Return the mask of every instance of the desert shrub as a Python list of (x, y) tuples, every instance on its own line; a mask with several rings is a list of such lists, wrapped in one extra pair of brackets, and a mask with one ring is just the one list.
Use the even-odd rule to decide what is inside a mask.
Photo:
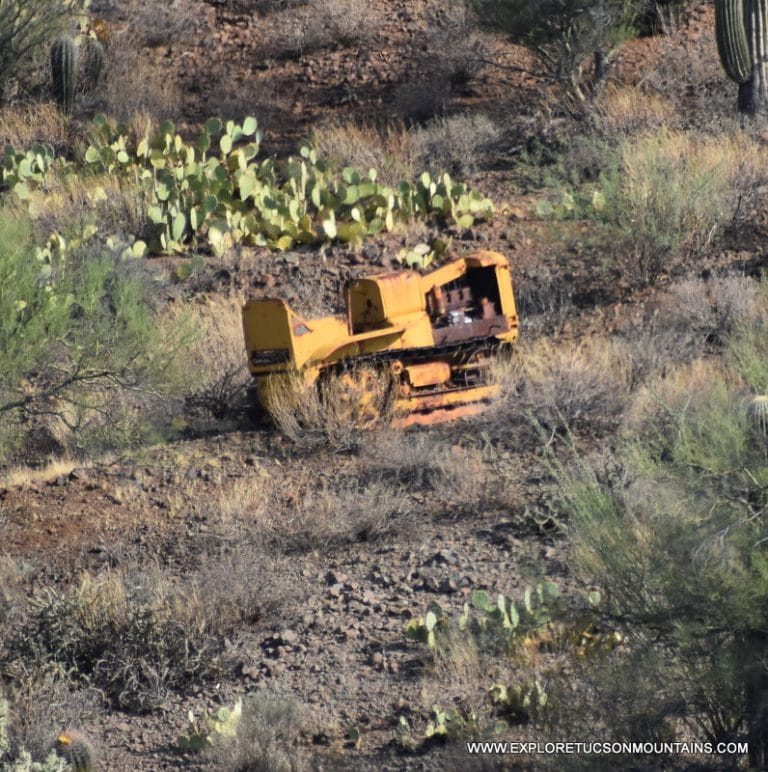
[(241, 303), (236, 300), (218, 300), (209, 301), (199, 309), (200, 332), (193, 344), (194, 357), (198, 365), (196, 389), (185, 399), (189, 410), (201, 410), (217, 421), (236, 420), (241, 421), (253, 410), (255, 399), (248, 388), (253, 380), (247, 368), (243, 339)]
[[(655, 687), (673, 672), (676, 697), (664, 719), (668, 730), (674, 731), (679, 720), (713, 742), (733, 739), (745, 731), (750, 742), (750, 763), (761, 765), (765, 751), (765, 697), (768, 678), (764, 663), (766, 618), (765, 487), (767, 482), (765, 434), (750, 425), (740, 375), (727, 368), (701, 362), (669, 376), (659, 387), (658, 412), (646, 410), (641, 421), (642, 434), (632, 433), (605, 464), (577, 463), (569, 473), (560, 468), (561, 504), (571, 536), (575, 574), (605, 591), (611, 620), (624, 631), (634, 652), (652, 649), (657, 656), (646, 660), (649, 676), (635, 683)], [(613, 713), (605, 720), (630, 725), (633, 717)], [(752, 355), (737, 358), (736, 364), (754, 360)], [(744, 333), (735, 336), (744, 344)]]
[(52, 104), (45, 103), (33, 105), (5, 105), (0, 113), (0, 148), (7, 144), (19, 149), (32, 147), (35, 143), (46, 143), (57, 149), (65, 148), (69, 141), (69, 135), (66, 117)]
[(645, 319), (639, 328), (636, 322), (630, 322), (620, 329), (619, 335), (630, 361), (630, 380), (633, 389), (665, 375), (674, 367), (718, 350), (738, 327), (744, 324), (758, 321), (761, 317), (763, 291), (757, 282), (742, 276), (727, 275), (708, 279), (685, 279), (670, 285), (665, 293), (661, 295), (652, 315)]
[[(133, 261), (126, 262), (118, 256), (83, 246), (69, 252), (58, 248), (34, 251), (27, 223), (4, 212), (0, 214), (0, 373), (0, 412), (4, 417), (3, 434), (12, 433), (19, 420), (52, 422), (72, 434), (100, 422), (98, 416), (115, 420), (115, 400), (119, 394), (161, 392), (169, 394), (183, 386), (184, 372), (177, 368), (178, 356), (185, 343), (187, 331), (181, 326), (170, 327), (158, 322), (149, 299), (151, 286), (142, 268)], [(132, 411), (140, 419), (139, 406), (125, 411), (124, 418)], [(24, 449), (34, 455), (34, 447)]]
[(5, 0), (0, 6), (0, 104), (7, 97), (10, 84), (17, 79), (26, 79), (30, 70), (34, 71), (34, 65), (47, 55), (49, 46), (60, 34), (71, 29), (78, 15), (84, 12), (86, 4), (83, 0)]
[(170, 3), (146, 3), (139, 0), (132, 0), (110, 8), (105, 25), (108, 35), (102, 80), (103, 84), (91, 97), (97, 107), (121, 121), (130, 122), (138, 115), (147, 115), (156, 120), (174, 118), (181, 108), (181, 89), (179, 84), (169, 73), (163, 62), (147, 52), (147, 48), (182, 42), (194, 34), (207, 34), (204, 18), (189, 0)]
[(656, 131), (663, 127), (674, 128), (680, 123), (679, 116), (673, 104), (655, 92), (636, 86), (619, 86), (611, 85), (600, 92), (589, 107), (589, 118), (596, 131), (604, 136), (611, 137), (630, 136), (641, 132)]
[(494, 459), (476, 443), (472, 444), (449, 440), (433, 432), (394, 432), (380, 432), (375, 441), (360, 448), (361, 478), (393, 485), (414, 493), (429, 491), (431, 500), (448, 516), (480, 512), (509, 498), (509, 481), (494, 475)]
[(741, 324), (752, 321), (759, 317), (764, 293), (758, 282), (745, 276), (731, 275), (708, 279), (687, 279), (671, 285), (659, 311), (659, 323), (668, 325), (680, 334), (688, 333), (702, 341), (723, 341)]
[(254, 772), (295, 772), (307, 768), (307, 759), (298, 744), (299, 737), (307, 723), (306, 711), (293, 700), (269, 691), (251, 695), (244, 700), (236, 736), (231, 739), (221, 738), (208, 754), (216, 769), (227, 770), (250, 770)]
[(566, 93), (580, 101), (585, 100), (590, 87), (604, 78), (608, 70), (610, 55), (616, 46), (632, 34), (632, 25), (637, 17), (638, 4), (624, 0), (601, 0), (597, 2), (570, 0), (545, 3), (528, 0), (471, 0), (470, 4), (482, 25), (509, 35), (512, 42), (525, 46), (534, 52), (548, 78), (562, 87)]
[(407, 532), (413, 527), (415, 515), (412, 502), (403, 488), (376, 481), (362, 482), (355, 478), (342, 477), (332, 481), (322, 478), (319, 482), (313, 479), (300, 483), (290, 492), (276, 490), (273, 494), (273, 506), (260, 514), (257, 521), (266, 538), (284, 553), (302, 552), (317, 549), (334, 549), (359, 541), (374, 542)]
[(444, 172), (465, 177), (474, 173), (488, 164), (492, 157), (493, 150), (501, 135), (501, 130), (491, 119), (482, 114), (466, 114), (449, 117), (435, 118), (421, 128), (414, 130), (411, 141), (418, 161), (418, 166), (436, 172)]
[[(181, 582), (175, 582), (158, 570), (100, 575), (85, 574), (69, 591), (46, 588), (35, 594), (27, 629), (10, 640), (5, 653), (6, 662), (55, 663), (76, 673), (79, 678), (101, 690), (114, 706), (138, 713), (154, 710), (174, 691), (183, 692), (231, 667), (226, 655), (226, 639), (243, 624), (259, 619), (272, 608), (269, 589), (274, 586), (273, 562), (259, 550), (226, 552)], [(237, 576), (238, 591), (232, 593), (233, 576)]]
[(101, 700), (95, 691), (75, 687), (64, 679), (45, 672), (35, 677), (30, 677), (15, 689), (9, 690), (7, 736), (9, 749), (5, 760), (0, 747), (0, 762), (17, 759), (26, 751), (34, 761), (42, 762), (51, 754), (57, 735), (66, 727), (79, 728), (99, 717), (102, 711)]
[(567, 427), (603, 431), (616, 426), (628, 402), (630, 385), (631, 363), (626, 349), (620, 342), (602, 338), (589, 338), (579, 342), (556, 345), (544, 340), (537, 341), (525, 350), (520, 349), (520, 357), (506, 363), (500, 361), (497, 378), (502, 384), (505, 396), (499, 419), (509, 409), (522, 418), (526, 416), (548, 432), (559, 432)]
[(602, 174), (601, 185), (604, 202), (598, 215), (606, 227), (605, 236), (616, 256), (616, 262), (626, 280), (635, 285), (650, 284), (679, 267), (683, 259), (705, 248), (736, 212), (740, 196), (739, 170), (754, 163), (737, 137), (706, 138), (701, 136), (663, 130), (658, 133), (620, 142), (612, 167)]
[(268, 53), (274, 57), (300, 57), (306, 54), (334, 46), (346, 46), (366, 43), (379, 33), (383, 19), (376, 9), (362, 0), (311, 0), (294, 8), (293, 4), (273, 18), (278, 30), (269, 43)]
[[(205, 18), (190, 0), (173, 0), (169, 2), (145, 3), (140, 0), (129, 0), (113, 5), (105, 14), (111, 44), (121, 35), (130, 34), (137, 49), (147, 46), (152, 47), (182, 41), (194, 32), (204, 32)], [(133, 28), (126, 31), (125, 27)]]
[(705, 129), (715, 134), (737, 129), (733, 116), (736, 106), (736, 89), (733, 83), (723, 76), (714, 35), (693, 35), (683, 27), (657, 39), (649, 59), (639, 75), (644, 93), (652, 94), (666, 103), (673, 112), (677, 122), (685, 128), (696, 130)]

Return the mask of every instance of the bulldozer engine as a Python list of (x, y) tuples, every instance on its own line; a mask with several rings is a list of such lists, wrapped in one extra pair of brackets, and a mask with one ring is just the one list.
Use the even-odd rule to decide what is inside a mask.
[(347, 318), (332, 316), (305, 321), (279, 299), (250, 299), (243, 308), (243, 326), (249, 369), (254, 378), (259, 402), (269, 413), (277, 395), (293, 386), (298, 379), (308, 389), (336, 375), (351, 379), (354, 372), (379, 372), (391, 378), (395, 391), (393, 423), (399, 426), (434, 423), (476, 413), (484, 409), (499, 390), (498, 384), (491, 383), (485, 373), (492, 359), (515, 342), (519, 330), (509, 265), (505, 257), (495, 252), (483, 251), (450, 262), (425, 275), (410, 270), (366, 276), (349, 284), (346, 289)]

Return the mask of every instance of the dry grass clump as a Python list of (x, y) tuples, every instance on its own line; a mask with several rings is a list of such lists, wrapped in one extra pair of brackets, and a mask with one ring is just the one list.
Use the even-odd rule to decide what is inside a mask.
[(303, 374), (295, 372), (273, 377), (266, 384), (267, 399), (265, 407), (280, 431), (295, 443), (297, 449), (311, 449), (324, 446), (341, 453), (355, 452), (370, 439), (371, 433), (388, 423), (395, 414), (395, 377), (368, 367), (351, 367), (348, 371), (340, 373), (323, 372), (316, 383), (306, 384)]
[(679, 116), (674, 107), (668, 100), (652, 91), (645, 90), (638, 86), (612, 85), (600, 92), (591, 106), (591, 121), (598, 132), (609, 137), (626, 136), (645, 131), (653, 131), (665, 126), (670, 129), (679, 123)]
[(238, 298), (213, 297), (207, 299), (195, 308), (199, 331), (193, 346), (196, 369), (194, 391), (186, 399), (188, 409), (204, 411), (218, 421), (230, 419), (241, 420), (252, 410), (253, 398), (249, 391), (252, 379), (247, 368), (242, 326), (242, 301)]
[[(689, 412), (693, 414), (697, 409), (697, 396), (709, 398), (713, 383), (731, 383), (734, 389), (740, 388), (729, 375), (719, 361), (712, 359), (697, 359), (689, 363), (678, 366), (666, 374), (660, 375), (638, 391), (626, 415), (625, 428), (631, 436), (646, 439), (650, 442), (675, 436), (675, 430), (681, 415)], [(648, 436), (648, 430), (653, 432), (652, 436)], [(712, 415), (712, 419), (717, 421), (717, 416)]]
[(308, 472), (304, 480), (295, 482), (289, 491), (275, 484), (271, 506), (263, 511), (255, 521), (258, 533), (284, 553), (301, 552), (317, 549), (331, 549), (361, 541), (374, 542), (407, 532), (413, 527), (415, 519), (412, 502), (404, 489), (381, 481), (362, 481), (354, 477), (317, 478)]
[(141, 236), (148, 222), (146, 213), (150, 203), (150, 194), (147, 189), (134, 181), (106, 175), (88, 176), (77, 174), (53, 174), (48, 176), (44, 189), (33, 193), (30, 204), (41, 232), (47, 235), (53, 232), (66, 233), (73, 228), (81, 228), (84, 223), (92, 222), (98, 225), (99, 234), (117, 236), (123, 241)]
[(480, 512), (490, 507), (502, 504), (509, 499), (510, 489), (507, 481), (501, 480), (493, 469), (495, 460), (492, 453), (475, 446), (464, 446), (432, 431), (393, 431), (379, 434), (374, 443), (362, 447), (360, 452), (361, 474), (363, 479), (378, 479), (385, 483), (400, 487), (409, 493), (429, 492), (432, 500), (440, 505), (448, 516)]
[(519, 357), (507, 362), (500, 361), (495, 377), (502, 385), (505, 393), (504, 410), (511, 409), (518, 415), (529, 417), (547, 431), (554, 432), (567, 428), (605, 431), (615, 427), (628, 403), (630, 384), (631, 362), (626, 348), (621, 342), (607, 338), (590, 337), (580, 341), (556, 344), (544, 339), (519, 349)]
[(639, 85), (644, 92), (655, 94), (668, 103), (685, 127), (695, 129), (709, 128), (718, 133), (726, 126), (733, 126), (733, 116), (736, 111), (737, 87), (728, 79), (724, 77), (717, 50), (715, 36), (711, 34), (690, 35), (688, 30), (682, 28), (657, 40), (656, 51), (649, 64), (643, 68)]
[(631, 380), (633, 388), (665, 374), (673, 366), (687, 362), (706, 353), (710, 346), (722, 344), (741, 324), (760, 318), (764, 312), (763, 291), (758, 283), (746, 277), (731, 275), (706, 280), (697, 278), (676, 282), (662, 295), (652, 317), (640, 323), (628, 324), (620, 336), (628, 353), (631, 364)]
[(308, 53), (331, 47), (362, 45), (372, 40), (379, 34), (383, 20), (378, 10), (363, 0), (310, 0), (297, 8), (291, 7), (272, 17), (277, 29), (270, 41), (267, 51), (270, 56), (277, 58), (299, 58)]
[[(23, 750), (29, 753), (33, 761), (41, 762), (48, 757), (63, 727), (69, 727), (73, 732), (97, 719), (102, 712), (100, 697), (95, 690), (75, 687), (65, 679), (50, 673), (42, 672), (24, 679), (9, 691), (9, 711), (7, 731), (10, 746), (6, 758), (0, 747), (0, 761), (18, 759)], [(11, 764), (10, 769), (18, 768)]]
[(676, 283), (670, 287), (659, 313), (660, 323), (666, 323), (677, 331), (698, 337), (702, 341), (719, 341), (732, 332), (738, 324), (758, 317), (763, 312), (764, 298), (760, 286), (756, 281), (744, 276), (731, 275), (709, 279), (689, 279)]
[(31, 148), (35, 143), (46, 143), (58, 150), (68, 145), (70, 137), (66, 116), (51, 102), (31, 105), (6, 105), (0, 112), (0, 148), (7, 144), (18, 150)]
[(463, 178), (476, 172), (491, 160), (495, 144), (499, 141), (502, 133), (500, 127), (486, 115), (479, 113), (436, 118), (412, 133), (411, 142), (420, 167), (436, 172), (446, 172)]
[(297, 772), (308, 768), (308, 759), (299, 744), (299, 739), (309, 722), (306, 709), (293, 700), (272, 692), (261, 692), (248, 696), (244, 702), (235, 738), (219, 738), (208, 754), (216, 770), (248, 770), (252, 772)]
[(613, 165), (602, 177), (602, 191), (606, 199), (600, 215), (606, 227), (604, 234), (627, 281), (634, 285), (648, 285), (678, 268), (684, 259), (706, 248), (743, 205), (745, 196), (752, 197), (754, 181), (764, 176), (765, 154), (755, 143), (745, 143), (743, 136), (727, 135), (713, 137), (665, 130), (620, 142)]
[(204, 21), (194, 3), (184, 0), (171, 3), (146, 3), (139, 0), (122, 3), (107, 23), (108, 36), (103, 85), (98, 94), (103, 102), (103, 110), (121, 121), (128, 122), (137, 114), (149, 114), (156, 120), (177, 117), (182, 104), (182, 95), (179, 83), (169, 75), (167, 66), (154, 55), (148, 55), (146, 48), (178, 43), (193, 34), (205, 34)]
[(364, 172), (371, 168), (376, 169), (378, 177), (384, 184), (393, 185), (401, 180), (414, 178), (422, 159), (417, 157), (411, 135), (400, 121), (377, 126), (373, 124), (362, 124), (338, 121), (325, 124), (312, 135), (311, 141), (319, 156), (337, 168), (352, 166)]
[(281, 574), (272, 558), (258, 548), (242, 547), (206, 561), (199, 570), (183, 580), (174, 580), (158, 569), (82, 575), (78, 584), (65, 591), (49, 588), (39, 591), (33, 600), (25, 630), (14, 633), (4, 653), (4, 664), (49, 663), (71, 670), (88, 683), (98, 688), (115, 706), (138, 713), (154, 710), (174, 691), (183, 692), (195, 683), (207, 680), (227, 668), (226, 639), (242, 625), (263, 617), (286, 597), (277, 591)]

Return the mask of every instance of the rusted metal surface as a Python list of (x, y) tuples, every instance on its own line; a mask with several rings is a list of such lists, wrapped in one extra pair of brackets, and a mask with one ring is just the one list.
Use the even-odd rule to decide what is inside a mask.
[(463, 405), (449, 406), (424, 412), (413, 412), (394, 419), (392, 425), (396, 428), (405, 428), (418, 425), (434, 425), (481, 413), (490, 407), (490, 402), (477, 402)]
[(421, 364), (410, 365), (405, 368), (406, 370), (408, 382), (411, 386), (417, 388), (445, 383), (449, 381), (451, 377), (451, 367), (447, 362), (438, 361)]
[(456, 323), (445, 327), (434, 328), (434, 338), (436, 346), (475, 338), (488, 337), (510, 330), (507, 318), (501, 314), (487, 319), (480, 319), (465, 321), (457, 318)]
[[(425, 275), (410, 271), (374, 275), (353, 281), (347, 287), (347, 316), (303, 320), (282, 301), (269, 300), (251, 301), (244, 309), (244, 328), (250, 368), (259, 385), (271, 375), (293, 368), (310, 384), (346, 373), (351, 368), (368, 367), (388, 378), (399, 411), (406, 411), (411, 417), (397, 418), (395, 425), (431, 424), (479, 412), (496, 394), (499, 388), (488, 384), (484, 369), (499, 350), (513, 344), (517, 337), (518, 321), (508, 260), (493, 252), (479, 252), (444, 265)], [(365, 407), (365, 393), (372, 384), (358, 383), (354, 393), (362, 392), (358, 401)]]

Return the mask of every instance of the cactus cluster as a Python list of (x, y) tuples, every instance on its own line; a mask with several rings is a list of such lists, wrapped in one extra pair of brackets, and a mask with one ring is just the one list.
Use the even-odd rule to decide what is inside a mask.
[(221, 706), (213, 716), (205, 711), (200, 720), (192, 710), (188, 711), (187, 719), (189, 727), (188, 733), (180, 735), (177, 739), (177, 745), (180, 750), (187, 752), (201, 752), (214, 745), (216, 738), (232, 738), (236, 737), (243, 706), (242, 699), (239, 699), (232, 708)]
[[(329, 168), (309, 145), (301, 146), (298, 156), (279, 161), (258, 158), (262, 136), (255, 118), (249, 116), (241, 123), (209, 118), (195, 142), (184, 141), (169, 121), (162, 124), (156, 134), (131, 147), (126, 129), (103, 116), (96, 116), (82, 166), (53, 157), (51, 148), (38, 145), (25, 155), (7, 148), (3, 161), (3, 182), (27, 200), (55, 161), (60, 173), (88, 172), (123, 177), (145, 188), (150, 201), (146, 239), (148, 250), (155, 253), (180, 253), (203, 246), (218, 254), (238, 243), (284, 250), (299, 245), (328, 243), (334, 241), (357, 244), (373, 234), (394, 229), (398, 223), (433, 217), (466, 227), (494, 212), (491, 199), (444, 174), (434, 177), (425, 172), (413, 182), (404, 181), (393, 187), (379, 183), (375, 168), (363, 173), (349, 166), (337, 173)], [(429, 259), (440, 252), (439, 244), (430, 248)]]
[(104, 50), (101, 44), (94, 36), (84, 36), (81, 42), (70, 36), (62, 36), (52, 44), (50, 54), (52, 82), (54, 97), (65, 115), (70, 115), (73, 109), (78, 82), (82, 80), (84, 90), (91, 90), (99, 84), (104, 63)]
[(51, 47), (51, 69), (54, 95), (62, 110), (67, 115), (71, 114), (75, 96), (77, 76), (77, 47), (74, 40), (67, 35), (58, 39)]
[(54, 151), (50, 145), (42, 144), (35, 144), (29, 151), (25, 152), (18, 151), (10, 145), (6, 145), (3, 155), (0, 170), (0, 190), (6, 188), (13, 191), (20, 199), (25, 200), (29, 198), (33, 187), (38, 187), (43, 184), (54, 163)]

